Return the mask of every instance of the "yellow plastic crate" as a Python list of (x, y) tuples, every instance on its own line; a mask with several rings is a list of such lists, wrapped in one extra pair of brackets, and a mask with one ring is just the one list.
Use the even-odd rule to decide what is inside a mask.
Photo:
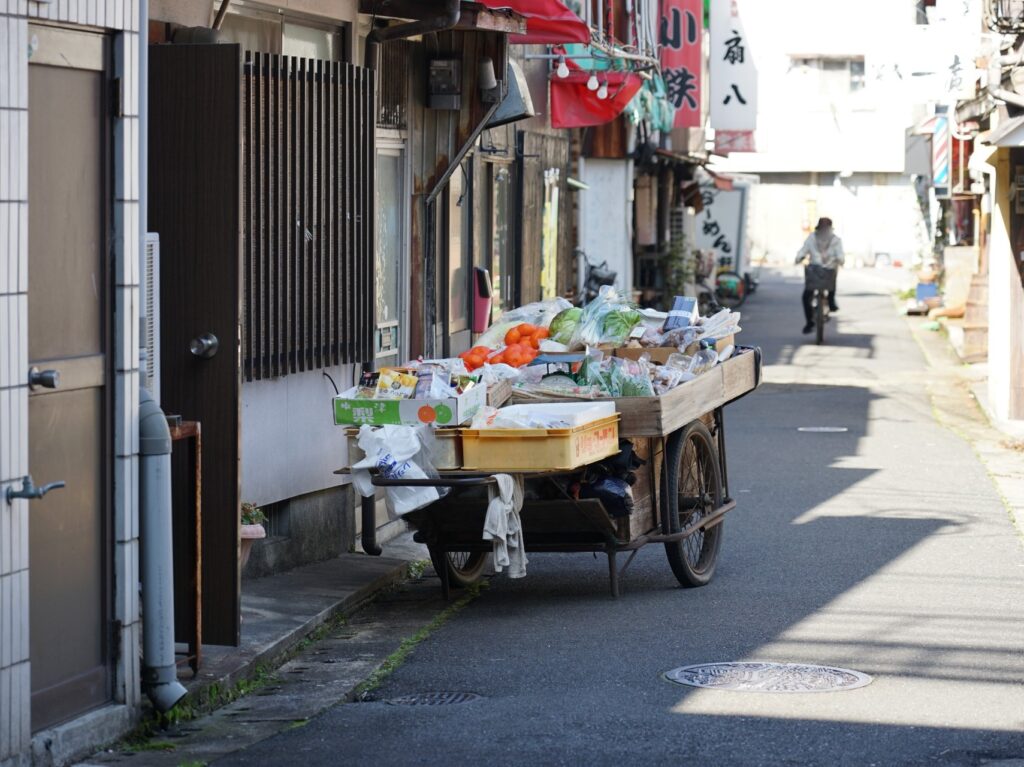
[(618, 452), (618, 413), (574, 428), (544, 429), (462, 429), (463, 468), (476, 470), (525, 471), (572, 469), (601, 460)]

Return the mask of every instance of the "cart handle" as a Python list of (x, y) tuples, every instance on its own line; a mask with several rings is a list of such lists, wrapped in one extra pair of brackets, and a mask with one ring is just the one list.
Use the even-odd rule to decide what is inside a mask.
[(371, 480), (372, 484), (377, 487), (455, 487), (480, 486), (497, 483), (494, 476), (468, 477), (413, 479), (390, 479), (374, 475)]

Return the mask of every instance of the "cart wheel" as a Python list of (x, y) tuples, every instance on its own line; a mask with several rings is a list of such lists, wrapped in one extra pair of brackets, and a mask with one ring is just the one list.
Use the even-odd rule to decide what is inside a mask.
[(450, 584), (455, 587), (464, 588), (478, 582), (486, 565), (487, 553), (483, 552), (449, 552), (443, 554), (430, 546), (430, 557), (435, 570), (440, 575), (443, 557), (447, 565), (448, 575)]
[[(722, 484), (712, 436), (703, 423), (696, 421), (671, 435), (668, 441), (662, 473), (663, 509), (666, 505), (671, 532), (677, 532), (722, 505)], [(665, 543), (668, 560), (673, 572), (683, 587), (697, 587), (706, 585), (713, 577), (722, 537), (722, 521), (707, 530), (695, 532), (683, 540)]]

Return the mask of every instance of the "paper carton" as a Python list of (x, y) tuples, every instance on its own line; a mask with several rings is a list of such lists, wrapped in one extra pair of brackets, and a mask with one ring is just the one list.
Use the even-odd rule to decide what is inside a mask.
[(458, 396), (441, 399), (355, 399), (357, 388), (349, 389), (333, 399), (335, 425), (377, 425), (392, 424), (417, 425), (422, 423), (449, 426), (468, 423), (479, 409), (485, 405), (487, 396), (487, 387), (479, 385)]

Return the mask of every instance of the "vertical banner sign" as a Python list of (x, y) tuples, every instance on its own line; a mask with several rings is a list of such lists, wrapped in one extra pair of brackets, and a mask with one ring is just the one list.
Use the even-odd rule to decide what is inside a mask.
[(701, 82), (703, 27), (703, 0), (663, 0), (659, 30), (660, 62), (669, 100), (676, 109), (674, 128), (698, 128), (702, 126), (701, 106), (702, 102)]
[(936, 198), (948, 198), (950, 194), (951, 137), (948, 113), (943, 112), (936, 115), (934, 119), (932, 141), (932, 181)]
[(712, 128), (730, 131), (751, 131), (756, 128), (757, 110), (757, 72), (740, 15), (740, 0), (716, 0), (711, 4), (710, 27), (710, 124)]

